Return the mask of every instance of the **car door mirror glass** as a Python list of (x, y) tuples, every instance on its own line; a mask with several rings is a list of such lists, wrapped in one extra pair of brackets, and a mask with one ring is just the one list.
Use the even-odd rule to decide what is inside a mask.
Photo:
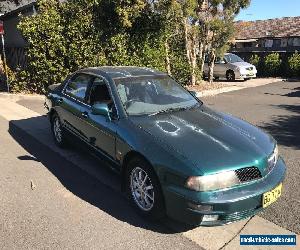
[(111, 119), (108, 106), (107, 104), (94, 104), (92, 107), (92, 114), (95, 115), (100, 115), (106, 117), (110, 121)]

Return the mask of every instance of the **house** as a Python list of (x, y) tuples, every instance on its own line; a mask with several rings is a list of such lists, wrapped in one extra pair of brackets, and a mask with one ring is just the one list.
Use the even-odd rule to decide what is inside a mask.
[(239, 21), (235, 23), (236, 28), (237, 32), (234, 43), (231, 49), (231, 52), (237, 54), (243, 58), (249, 58), (253, 53), (262, 55), (270, 53), (276, 52), (280, 54), (291, 54), (296, 51), (300, 51), (300, 16), (298, 17), (288, 17), (264, 20), (250, 21)]
[(17, 67), (23, 67), (26, 65), (25, 50), (27, 46), (27, 42), (24, 39), (21, 32), (16, 28), (20, 21), (20, 15), (25, 16), (34, 15), (36, 12), (36, 3), (34, 2), (27, 5), (18, 8), (12, 11), (8, 12), (1, 16), (0, 15), (0, 20), (2, 20), (4, 24), (4, 33), (5, 47), (8, 65), (13, 69)]

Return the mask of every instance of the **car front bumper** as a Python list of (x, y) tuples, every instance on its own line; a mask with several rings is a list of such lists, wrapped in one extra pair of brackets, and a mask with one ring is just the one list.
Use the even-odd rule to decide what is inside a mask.
[(201, 192), (192, 191), (181, 187), (169, 186), (164, 189), (167, 215), (174, 219), (190, 225), (215, 226), (227, 224), (253, 216), (262, 210), (262, 200), (263, 194), (271, 190), (284, 181), (286, 169), (284, 161), (280, 157), (277, 164), (269, 174), (263, 178), (257, 181), (229, 189), (219, 191)]

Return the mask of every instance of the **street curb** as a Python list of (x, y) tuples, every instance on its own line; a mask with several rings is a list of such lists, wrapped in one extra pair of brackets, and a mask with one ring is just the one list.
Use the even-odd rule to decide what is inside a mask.
[(220, 89), (206, 90), (197, 92), (197, 97), (202, 97), (213, 96), (224, 93), (229, 92), (240, 90), (248, 88), (252, 88), (266, 85), (271, 84), (276, 82), (280, 82), (285, 81), (285, 79), (281, 79), (274, 78), (270, 79), (259, 79), (261, 80), (265, 80), (265, 82), (257, 84), (247, 85), (247, 81), (244, 86), (231, 86), (219, 88)]
[(44, 100), (45, 96), (44, 95), (32, 94), (22, 94), (6, 93), (2, 93), (4, 92), (0, 93), (0, 98), (4, 98), (9, 100), (16, 101), (14, 102), (19, 101), (25, 99), (33, 99)]

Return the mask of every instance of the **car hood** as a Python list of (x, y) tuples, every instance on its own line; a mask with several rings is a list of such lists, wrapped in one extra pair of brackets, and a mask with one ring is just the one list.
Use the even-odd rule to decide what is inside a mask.
[(249, 63), (245, 62), (237, 62), (233, 63), (229, 63), (231, 64), (238, 67), (243, 68), (251, 67), (255, 67), (255, 66)]
[(200, 168), (202, 174), (210, 174), (225, 170), (236, 169), (244, 167), (257, 166), (263, 174), (266, 163), (267, 156), (271, 154), (274, 148), (274, 139), (256, 127), (233, 116), (211, 110), (203, 105), (202, 107), (190, 110), (178, 111), (150, 116), (131, 117), (131, 121), (141, 129), (147, 133), (159, 143), (172, 151), (180, 157), (181, 154), (196, 167)]

